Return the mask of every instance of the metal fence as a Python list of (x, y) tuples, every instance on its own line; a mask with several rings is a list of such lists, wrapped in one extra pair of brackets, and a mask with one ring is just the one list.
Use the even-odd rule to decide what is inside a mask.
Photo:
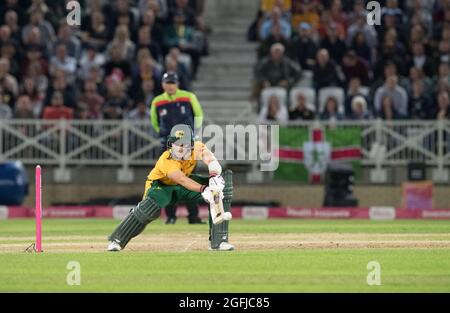
[[(149, 122), (138, 122), (125, 120), (115, 121), (82, 121), (8, 120), (0, 120), (0, 161), (20, 160), (25, 164), (32, 165), (39, 164), (56, 166), (62, 170), (69, 166), (80, 165), (98, 166), (103, 165), (119, 166), (124, 169), (134, 166), (154, 164), (159, 155), (161, 145)], [(314, 127), (333, 128), (357, 127), (361, 129), (362, 164), (380, 169), (390, 166), (403, 166), (412, 161), (420, 161), (435, 169), (437, 176), (441, 175), (443, 181), (450, 162), (450, 121), (390, 121), (375, 120), (362, 122), (342, 121), (335, 124), (317, 122), (294, 122), (281, 126), (309, 128)], [(255, 160), (240, 160), (239, 163), (256, 164)], [(233, 142), (225, 142), (235, 149), (242, 149)], [(224, 129), (226, 125), (215, 125)]]

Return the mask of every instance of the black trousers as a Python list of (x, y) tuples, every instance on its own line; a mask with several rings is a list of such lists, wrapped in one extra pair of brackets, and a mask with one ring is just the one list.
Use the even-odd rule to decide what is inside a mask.
[[(186, 203), (186, 205), (188, 212), (188, 218), (189, 220), (193, 220), (197, 219), (199, 214), (199, 210), (197, 204), (193, 203)], [(176, 213), (177, 207), (178, 206), (170, 204), (164, 208), (167, 216), (167, 218), (174, 218), (176, 217)]]

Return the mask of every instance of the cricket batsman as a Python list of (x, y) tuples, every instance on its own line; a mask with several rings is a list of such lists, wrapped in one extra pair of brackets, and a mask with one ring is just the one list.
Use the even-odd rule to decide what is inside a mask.
[[(209, 216), (209, 230), (210, 250), (216, 250), (227, 251), (234, 250), (234, 246), (228, 243), (228, 222), (231, 218), (230, 209), (233, 191), (232, 178), (232, 173), (229, 169), (222, 173), (222, 168), (211, 151), (200, 141), (194, 141), (193, 131), (190, 126), (183, 124), (177, 124), (171, 130), (167, 142), (167, 150), (163, 152), (156, 164), (149, 174), (146, 182), (143, 200), (135, 207), (131, 211), (108, 238), (109, 242), (107, 251), (119, 251), (125, 248), (129, 241), (141, 233), (147, 225), (158, 218), (161, 212), (161, 208), (180, 202), (198, 202), (203, 199), (210, 205)], [(208, 165), (209, 177), (191, 174), (199, 160)]]

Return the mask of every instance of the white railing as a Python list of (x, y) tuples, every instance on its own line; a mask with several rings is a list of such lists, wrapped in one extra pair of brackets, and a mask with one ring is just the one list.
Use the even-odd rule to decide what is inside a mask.
[[(7, 120), (0, 120), (0, 161), (19, 160), (28, 165), (40, 164), (57, 166), (59, 173), (59, 180), (70, 180), (66, 167), (83, 165), (96, 166), (120, 166), (122, 173), (119, 180), (128, 181), (132, 179), (128, 170), (130, 166), (152, 165), (157, 159), (160, 152), (160, 143), (149, 122), (121, 121), (81, 121)], [(422, 161), (432, 168), (434, 181), (448, 181), (448, 167), (450, 163), (450, 121), (390, 121), (374, 120), (359, 122), (351, 121), (339, 122), (335, 125), (318, 122), (290, 122), (287, 127), (357, 127), (361, 129), (362, 163), (375, 169), (381, 177), (383, 169), (389, 166), (403, 166), (412, 161)], [(238, 162), (254, 165), (255, 161), (244, 161)], [(378, 177), (379, 182), (384, 179)]]

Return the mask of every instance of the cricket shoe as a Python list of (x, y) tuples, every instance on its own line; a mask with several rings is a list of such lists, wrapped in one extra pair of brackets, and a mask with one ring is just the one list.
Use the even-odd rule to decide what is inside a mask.
[(227, 242), (221, 242), (221, 243), (218, 248), (212, 248), (210, 245), (209, 250), (212, 251), (230, 251), (234, 250), (234, 245), (231, 244)]
[(121, 251), (121, 247), (117, 241), (115, 239), (114, 241), (110, 241), (108, 245), (107, 251), (114, 252), (116, 252)]

